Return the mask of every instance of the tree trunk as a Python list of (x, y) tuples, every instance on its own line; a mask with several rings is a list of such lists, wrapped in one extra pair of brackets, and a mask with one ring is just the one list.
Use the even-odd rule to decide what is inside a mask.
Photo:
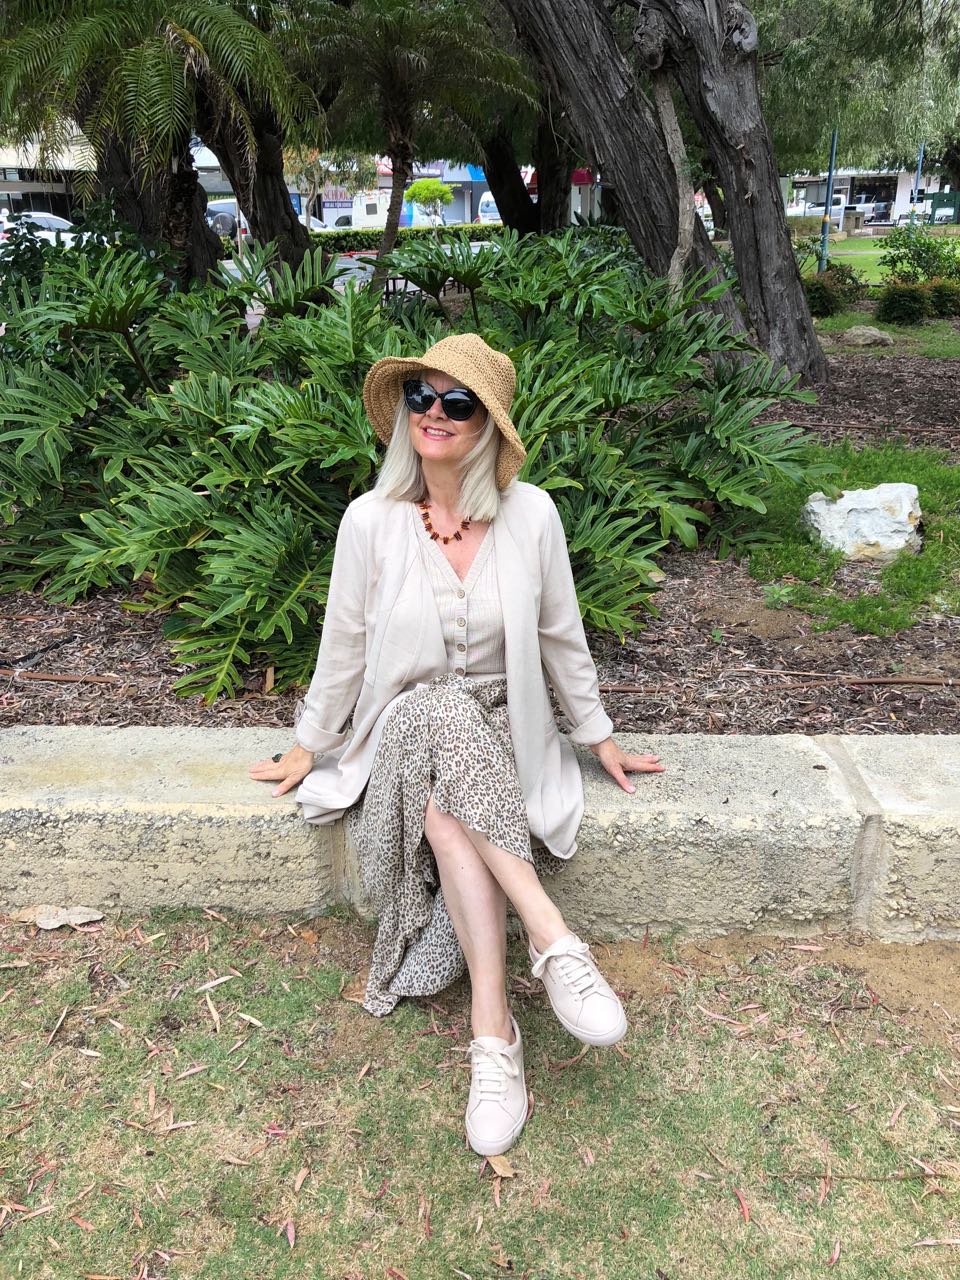
[(687, 261), (692, 249), (696, 215), (694, 195), (690, 180), (687, 155), (667, 76), (661, 70), (653, 72), (653, 93), (661, 126), (675, 171), (678, 193), (678, 238), (668, 271), (668, 278), (672, 292), (676, 293), (681, 290)]
[[(572, 122), (585, 149), (616, 190), (621, 222), (646, 264), (657, 274), (666, 277), (677, 242), (678, 202), (676, 176), (652, 106), (638, 86), (632, 70), (621, 53), (608, 13), (594, 0), (502, 0), (521, 32), (521, 38), (529, 41), (556, 91), (568, 106)], [(690, 268), (719, 271), (719, 261), (701, 225), (695, 229)], [(738, 331), (745, 327), (729, 291), (715, 304)]]
[(170, 173), (165, 171), (148, 178), (134, 162), (128, 150), (115, 136), (111, 135), (104, 140), (97, 171), (96, 188), (98, 196), (110, 202), (118, 219), (131, 226), (145, 243), (153, 245), (159, 241), (163, 223)]
[(544, 95), (534, 142), (534, 161), (536, 166), (539, 220), (539, 230), (544, 233), (560, 230), (570, 225), (570, 176), (573, 165), (573, 156), (565, 141), (557, 132), (550, 108), (549, 99)]
[(117, 216), (136, 230), (146, 244), (168, 244), (175, 261), (173, 274), (180, 288), (186, 288), (193, 279), (204, 281), (221, 256), (220, 240), (207, 224), (205, 216), (206, 196), (199, 184), (188, 145), (184, 145), (174, 164), (169, 169), (150, 175), (134, 159), (119, 139), (112, 136), (106, 140), (97, 175), (97, 187), (112, 203)]
[(266, 105), (251, 108), (251, 113), (256, 150), (251, 156), (244, 132), (228, 113), (219, 110), (208, 96), (198, 92), (198, 134), (216, 156), (231, 186), (248, 224), (251, 238), (261, 243), (276, 242), (280, 258), (295, 269), (310, 246), (309, 232), (299, 220), (289, 195), (284, 173), (281, 131), (271, 108)]
[(540, 219), (537, 204), (532, 201), (523, 181), (508, 124), (501, 122), (497, 132), (482, 139), (484, 173), (504, 226), (511, 228), (521, 235), (536, 233), (540, 228)]
[(645, 59), (651, 46), (661, 45), (664, 67), (675, 77), (705, 144), (726, 199), (730, 233), (742, 295), (759, 340), (774, 362), (814, 382), (828, 378), (827, 362), (815, 334), (788, 233), (772, 143), (762, 113), (756, 70), (756, 24), (751, 14), (736, 0), (643, 0), (635, 37)]
[(177, 264), (177, 276), (181, 287), (186, 288), (190, 281), (195, 279), (205, 282), (208, 274), (216, 265), (222, 255), (221, 240), (207, 223), (205, 216), (207, 201), (206, 193), (200, 185), (189, 149), (185, 147), (170, 176), (168, 201), (161, 238), (169, 245)]
[(391, 195), (377, 262), (371, 282), (371, 288), (382, 289), (386, 283), (387, 269), (383, 262), (384, 257), (392, 251), (396, 243), (405, 190), (412, 176), (412, 154), (405, 147), (402, 152), (389, 155), (392, 167)]

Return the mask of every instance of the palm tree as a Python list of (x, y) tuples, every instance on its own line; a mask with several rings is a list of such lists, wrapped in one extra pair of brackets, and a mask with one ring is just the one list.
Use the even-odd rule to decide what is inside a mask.
[[(331, 133), (346, 144), (378, 150), (389, 159), (392, 169), (391, 195), (380, 255), (389, 254), (395, 243), (404, 196), (423, 137), (430, 132), (431, 123), (448, 112), (466, 119), (476, 116), (478, 95), (485, 90), (524, 95), (528, 89), (517, 59), (497, 47), (477, 0), (356, 0), (347, 8), (331, 0), (321, 0), (316, 13), (324, 37), (318, 44), (318, 59), (330, 80), (339, 79), (340, 89), (329, 110)], [(373, 284), (380, 285), (386, 273), (378, 265)]]
[[(243, 11), (222, 0), (9, 0), (4, 7), (6, 40), (0, 48), (0, 118), (11, 138), (39, 143), (41, 160), (54, 167), (65, 138), (79, 134), (88, 141), (96, 161), (98, 187), (112, 198), (119, 214), (134, 223), (147, 239), (163, 239), (172, 246), (181, 282), (204, 276), (219, 256), (219, 242), (205, 224), (205, 198), (194, 171), (191, 149), (200, 104), (217, 123), (227, 123), (248, 171), (258, 168), (258, 144), (251, 102), (269, 102), (273, 121), (281, 122), (304, 103), (304, 91), (290, 82), (274, 42)], [(291, 223), (296, 227), (292, 257), (300, 257), (307, 242), (283, 187)], [(271, 239), (272, 226), (257, 227), (247, 209), (253, 231)]]

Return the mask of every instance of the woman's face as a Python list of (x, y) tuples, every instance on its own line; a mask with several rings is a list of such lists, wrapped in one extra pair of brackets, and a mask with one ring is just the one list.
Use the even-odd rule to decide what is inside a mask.
[[(445, 415), (440, 399), (436, 399), (426, 412), (418, 414), (408, 410), (410, 439), (414, 448), (422, 460), (452, 465), (459, 464), (476, 444), (487, 417), (487, 412), (482, 403), (471, 417), (464, 421), (453, 421)], [(464, 385), (441, 371), (426, 369), (419, 377), (439, 394)]]

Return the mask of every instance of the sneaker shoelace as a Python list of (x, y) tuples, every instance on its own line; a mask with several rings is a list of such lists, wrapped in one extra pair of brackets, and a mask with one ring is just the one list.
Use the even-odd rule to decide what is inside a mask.
[(586, 942), (578, 941), (563, 945), (563, 949), (555, 952), (549, 946), (533, 965), (532, 976), (541, 979), (549, 961), (553, 961), (552, 976), (559, 980), (579, 997), (584, 998), (598, 989), (600, 975)]
[(516, 1078), (519, 1074), (519, 1069), (516, 1063), (506, 1050), (483, 1045), (474, 1040), (467, 1050), (471, 1056), (471, 1063), (478, 1096), (481, 1101), (499, 1101), (506, 1095), (508, 1078)]

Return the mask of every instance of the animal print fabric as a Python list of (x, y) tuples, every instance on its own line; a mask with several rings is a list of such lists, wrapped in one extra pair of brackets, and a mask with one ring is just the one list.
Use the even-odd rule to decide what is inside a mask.
[(402, 996), (425, 996), (441, 991), (465, 971), (464, 957), (443, 901), (435, 859), (422, 830), (427, 802), (432, 792), (436, 807), (485, 835), (492, 843), (533, 864), (540, 875), (556, 872), (564, 863), (539, 846), (532, 849), (524, 801), (516, 771), (509, 729), (506, 680), (476, 681), (448, 673), (412, 690), (402, 698), (384, 725), (365, 795), (348, 813), (349, 829), (359, 855), (361, 879), (379, 920), (363, 1008), (377, 1016), (388, 1015)]

